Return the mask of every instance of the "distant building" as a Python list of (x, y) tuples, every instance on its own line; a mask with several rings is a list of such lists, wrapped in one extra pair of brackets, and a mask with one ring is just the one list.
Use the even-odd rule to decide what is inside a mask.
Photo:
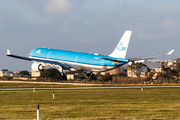
[(74, 80), (74, 76), (76, 75), (72, 74), (67, 74), (67, 80)]
[(136, 67), (130, 68), (132, 67), (127, 67), (127, 76), (130, 77), (136, 77), (140, 76), (141, 77), (145, 77), (147, 75), (148, 67), (144, 67), (144, 68), (138, 70)]
[(7, 70), (9, 69), (2, 69), (4, 70), (0, 71), (0, 78), (3, 79), (16, 79), (27, 80), (28, 75), (24, 75), (20, 74), (19, 73), (18, 71), (14, 73), (10, 71)]
[(163, 60), (165, 61), (160, 61), (160, 64), (165, 67), (170, 67), (168, 68), (174, 69), (175, 68), (178, 61), (176, 60)]
[(120, 73), (123, 73), (127, 71), (128, 64), (125, 64), (112, 70), (105, 72), (108, 73), (111, 75), (116, 75)]
[(161, 65), (159, 61), (155, 62), (145, 62), (142, 64), (148, 65), (146, 66), (150, 68), (148, 69), (157, 70), (161, 69)]
[(41, 73), (40, 71), (35, 71), (31, 70), (31, 77), (40, 77)]
[(145, 67), (142, 69), (138, 70), (135, 68), (131, 69), (133, 68), (128, 67), (127, 70), (127, 76), (130, 77), (136, 77), (141, 76), (139, 77), (144, 77), (148, 76), (148, 68), (155, 71), (156, 72), (160, 72), (161, 70), (161, 66), (159, 62), (158, 61), (156, 62), (151, 62), (150, 61), (142, 63), (148, 66), (146, 67)]
[(2, 71), (0, 71), (0, 77), (16, 77), (20, 75), (16, 73), (12, 73), (11, 71), (8, 71), (8, 69), (2, 69)]

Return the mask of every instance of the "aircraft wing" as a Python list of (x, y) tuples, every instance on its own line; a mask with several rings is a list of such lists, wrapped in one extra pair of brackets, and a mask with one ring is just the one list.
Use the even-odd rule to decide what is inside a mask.
[(174, 51), (174, 49), (169, 52), (165, 54), (152, 56), (143, 57), (133, 58), (129, 58), (130, 61), (135, 62), (133, 61), (145, 60), (152, 59), (162, 56), (171, 55)]
[(34, 59), (28, 58), (30, 57), (25, 57), (11, 54), (9, 49), (7, 49), (7, 56), (16, 58), (26, 60), (32, 61)]
[(7, 56), (16, 58), (24, 60), (32, 61), (41, 62), (52, 64), (58, 65), (67, 69), (68, 69), (72, 68), (70, 66), (59, 61), (55, 61), (45, 60), (35, 58), (31, 58), (22, 56), (15, 55), (10, 53), (9, 49), (7, 49)]

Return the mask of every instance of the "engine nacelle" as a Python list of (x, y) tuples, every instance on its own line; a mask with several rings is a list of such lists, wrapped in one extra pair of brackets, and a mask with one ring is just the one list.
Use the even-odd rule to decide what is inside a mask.
[(46, 66), (45, 66), (40, 63), (34, 63), (31, 65), (31, 69), (34, 71), (42, 71), (46, 69)]

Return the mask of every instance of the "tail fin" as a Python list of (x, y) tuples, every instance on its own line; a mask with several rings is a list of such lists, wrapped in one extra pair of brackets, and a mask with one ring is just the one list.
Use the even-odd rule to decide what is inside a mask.
[(128, 46), (132, 31), (125, 31), (124, 35), (122, 37), (114, 50), (109, 56), (111, 57), (120, 58), (125, 58)]

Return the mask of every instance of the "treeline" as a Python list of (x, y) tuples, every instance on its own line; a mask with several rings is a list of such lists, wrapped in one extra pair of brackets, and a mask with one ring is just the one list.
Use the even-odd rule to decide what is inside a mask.
[(56, 82), (73, 82), (98, 83), (103, 83), (120, 84), (141, 84), (162, 83), (178, 83), (179, 81), (179, 77), (180, 73), (179, 71), (180, 69), (171, 69), (168, 67), (163, 67), (162, 65), (162, 72), (158, 73), (157, 74), (157, 79), (152, 79), (154, 73), (152, 72), (154, 71), (149, 72), (149, 75), (143, 78), (139, 77), (134, 78), (128, 77), (127, 78), (127, 73), (123, 73), (116, 75), (111, 75), (108, 73), (107, 73), (104, 75), (95, 75), (97, 76), (97, 80), (91, 80), (91, 79), (87, 77), (85, 72), (80, 72), (78, 73), (78, 77), (75, 77), (75, 79), (69, 80), (68, 81), (64, 80), (61, 79), (61, 75), (59, 71), (58, 70), (54, 68), (48, 69), (41, 73), (41, 75), (38, 79), (39, 81)]
[(46, 71), (41, 72), (41, 74), (39, 78), (37, 79), (41, 81), (53, 82), (57, 82), (62, 81), (61, 77), (61, 73), (56, 69), (55, 68), (52, 68), (48, 69), (44, 70)]
[[(180, 74), (180, 62), (178, 62), (177, 61), (176, 66), (166, 67), (168, 66), (162, 66), (161, 68), (161, 72), (157, 73), (154, 72), (156, 71), (150, 70), (148, 67), (148, 71), (149, 73), (147, 77), (141, 78), (139, 74), (138, 77), (134, 78), (130, 77), (127, 77), (127, 73), (123, 73), (116, 75), (111, 75), (108, 73), (107, 73), (104, 75), (99, 75), (101, 74), (96, 75), (97, 79), (98, 80), (92, 80), (88, 77), (87, 76), (86, 72), (69, 72), (65, 74), (73, 74), (75, 75), (75, 79), (70, 80), (66, 81), (67, 80), (62, 79), (62, 75), (57, 69), (53, 68), (47, 69), (40, 74), (42, 75), (38, 78), (37, 79), (38, 81), (57, 82), (71, 82), (94, 83), (102, 83), (121, 84), (140, 84), (147, 83), (145, 84), (158, 83), (177, 83), (179, 82)], [(148, 66), (141, 64), (143, 63), (138, 63), (136, 64), (132, 64), (132, 66), (130, 66), (130, 70), (131, 68), (132, 70), (136, 68), (139, 72), (143, 68)], [(21, 74), (27, 75), (30, 73), (27, 71), (20, 71)], [(156, 79), (152, 79), (154, 74), (158, 74), (157, 75)], [(7, 79), (6, 77), (5, 79)]]
[[(111, 75), (108, 73), (104, 74), (106, 75), (101, 75), (99, 74), (95, 76), (97, 76), (97, 80), (91, 80), (91, 79), (87, 77), (85, 72), (80, 72), (78, 73), (78, 77), (75, 77), (75, 79), (67, 80), (69, 81), (63, 80), (60, 78), (61, 74), (60, 73), (57, 69), (53, 68), (49, 69), (48, 69), (41, 73), (41, 76), (38, 78), (37, 79), (38, 81), (55, 82), (74, 82), (91, 83), (104, 83), (121, 84), (128, 84), (143, 83), (145, 80), (146, 82), (148, 78), (128, 78), (126, 73), (122, 73), (117, 75)], [(70, 72), (72, 74), (76, 74), (71, 72)]]

